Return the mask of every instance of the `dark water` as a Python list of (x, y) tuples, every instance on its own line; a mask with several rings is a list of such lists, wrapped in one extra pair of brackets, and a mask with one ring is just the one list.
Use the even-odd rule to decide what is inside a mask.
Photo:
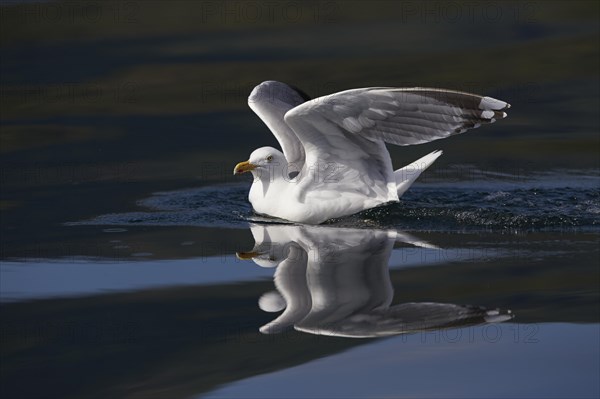
[[(369, 2), (142, 2), (5, 1), (0, 3), (0, 161), (0, 396), (9, 398), (174, 397), (256, 398), (403, 397), (598, 397), (600, 368), (600, 158), (598, 5), (594, 2)], [(255, 148), (277, 142), (247, 106), (246, 98), (256, 83), (271, 79), (292, 83), (315, 97), (358, 86), (422, 86), (443, 87), (493, 96), (513, 104), (507, 119), (465, 134), (419, 146), (389, 148), (394, 165), (399, 168), (438, 148), (445, 152), (398, 202), (311, 228), (254, 215), (247, 200), (249, 178), (231, 175), (232, 168)]]
[[(472, 180), (443, 180), (432, 183), (417, 183), (402, 198), (400, 202), (365, 211), (353, 216), (327, 221), (326, 225), (336, 225), (348, 227), (386, 227), (415, 230), (488, 230), (492, 231), (513, 230), (523, 231), (534, 230), (560, 231), (569, 229), (596, 232), (600, 229), (600, 176), (593, 171), (551, 171), (526, 177), (503, 174), (499, 176), (483, 176), (483, 172), (477, 171), (478, 177)], [(116, 213), (98, 216), (86, 221), (67, 223), (71, 225), (134, 225), (219, 227), (244, 228), (248, 221), (278, 222), (255, 214), (247, 200), (249, 185), (240, 183), (219, 185), (156, 193), (150, 197), (138, 201), (136, 205), (149, 210), (126, 213)]]
[[(452, 390), (466, 390), (468, 396), (596, 396), (598, 357), (599, 200), (598, 175), (550, 173), (517, 182), (500, 179), (418, 183), (400, 202), (316, 227), (286, 224), (253, 214), (246, 201), (248, 184), (221, 184), (155, 193), (136, 202), (137, 211), (110, 213), (63, 224), (60, 229), (85, 237), (46, 250), (44, 258), (17, 256), (2, 262), (3, 389), (18, 396), (46, 396), (38, 387), (25, 384), (27, 378), (45, 376), (44, 389), (88, 395), (97, 382), (94, 394), (117, 396), (132, 394), (153, 397), (166, 390), (179, 396), (240, 397), (281, 397), (292, 391), (296, 397), (350, 396), (443, 395)], [(434, 375), (436, 386), (425, 385), (419, 380)], [(548, 377), (562, 381), (559, 388), (548, 382)], [(370, 386), (358, 381), (369, 376)]]

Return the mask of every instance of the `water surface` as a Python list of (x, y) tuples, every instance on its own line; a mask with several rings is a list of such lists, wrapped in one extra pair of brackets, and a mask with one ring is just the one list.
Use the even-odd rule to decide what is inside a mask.
[[(13, 398), (164, 397), (599, 397), (599, 252), (600, 210), (598, 6), (595, 2), (495, 2), (479, 8), (468, 2), (453, 2), (454, 10), (435, 2), (303, 2), (297, 17), (284, 13), (292, 3), (267, 13), (268, 2), (252, 2), (265, 10), (258, 18), (249, 18), (246, 2), (226, 2), (234, 9), (224, 13), (219, 2), (97, 2), (85, 12), (76, 1), (10, 1), (1, 3), (0, 206), (0, 396)], [(285, 224), (254, 215), (246, 199), (250, 179), (231, 175), (232, 168), (255, 148), (277, 142), (247, 106), (246, 97), (257, 83), (271, 78), (296, 85), (314, 97), (345, 89), (370, 86), (433, 86), (491, 95), (513, 104), (507, 119), (468, 133), (425, 145), (389, 148), (394, 165), (399, 168), (438, 148), (445, 153), (397, 203), (311, 227)]]

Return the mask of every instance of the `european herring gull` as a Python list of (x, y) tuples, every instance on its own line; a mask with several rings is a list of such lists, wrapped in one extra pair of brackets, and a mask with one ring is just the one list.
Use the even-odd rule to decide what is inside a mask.
[(298, 89), (277, 81), (267, 81), (255, 86), (248, 99), (249, 106), (274, 134), (283, 152), (271, 147), (261, 147), (252, 152), (248, 161), (237, 163), (233, 174), (251, 172), (255, 177), (249, 193), (249, 201), (257, 213), (300, 223), (318, 224), (330, 219), (353, 214), (366, 209), (397, 201), (423, 171), (431, 165), (443, 152), (435, 151), (400, 169), (394, 171), (385, 143), (403, 146), (425, 143), (455, 135), (507, 116), (508, 103), (489, 97), (456, 91), (430, 88), (403, 88), (373, 87), (347, 90), (311, 100), (308, 96)]

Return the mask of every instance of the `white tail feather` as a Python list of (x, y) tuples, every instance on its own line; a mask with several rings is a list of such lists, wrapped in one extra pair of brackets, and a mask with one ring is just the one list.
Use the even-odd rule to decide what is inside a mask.
[(395, 171), (394, 175), (396, 182), (398, 197), (401, 197), (405, 191), (409, 188), (420, 175), (425, 170), (443, 153), (439, 150), (431, 153), (402, 168)]

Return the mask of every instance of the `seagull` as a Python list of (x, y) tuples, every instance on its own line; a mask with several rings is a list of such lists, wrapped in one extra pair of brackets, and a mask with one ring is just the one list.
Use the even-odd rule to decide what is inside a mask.
[(394, 171), (385, 143), (403, 146), (425, 143), (455, 135), (505, 117), (510, 104), (496, 99), (458, 91), (430, 88), (402, 88), (376, 87), (352, 89), (313, 99), (300, 90), (279, 81), (265, 81), (254, 88), (248, 99), (249, 106), (269, 128), (280, 145), (282, 152), (272, 147), (262, 147), (253, 151), (247, 161), (238, 163), (234, 169), (234, 175), (251, 172), (254, 178), (248, 197), (255, 213), (302, 224), (319, 224), (327, 220), (354, 214), (363, 210), (397, 201), (413, 183), (443, 152), (435, 151), (400, 169)]

